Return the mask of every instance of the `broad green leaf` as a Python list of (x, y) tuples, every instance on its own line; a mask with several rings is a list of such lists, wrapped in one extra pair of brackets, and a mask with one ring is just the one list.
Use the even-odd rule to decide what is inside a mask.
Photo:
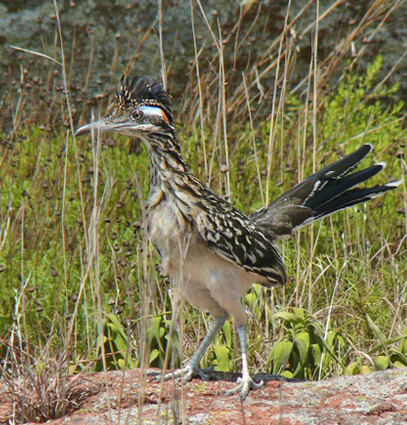
[(122, 337), (127, 340), (127, 336), (123, 326), (114, 314), (111, 313), (107, 315), (107, 319), (114, 327), (117, 331), (121, 333)]
[(316, 344), (312, 344), (311, 347), (311, 351), (315, 366), (319, 366), (320, 365), (322, 353), (320, 345)]
[(293, 373), (288, 370), (284, 370), (281, 374), (281, 376), (283, 376), (287, 378), (294, 378), (294, 377)]
[(274, 314), (275, 319), (276, 318), (281, 318), (289, 322), (293, 322), (294, 323), (298, 321), (300, 319), (293, 313), (291, 313), (287, 311), (280, 311)]
[(381, 370), (385, 370), (389, 367), (390, 363), (390, 359), (386, 356), (380, 355), (373, 359), (374, 363), (374, 368), (379, 371)]
[(216, 345), (213, 347), (215, 352), (216, 360), (217, 365), (216, 370), (227, 372), (231, 371), (230, 364), (230, 352), (229, 348), (224, 345)]
[(230, 347), (232, 346), (232, 328), (231, 323), (228, 319), (223, 326), (222, 328), (227, 346)]
[(346, 367), (345, 371), (345, 375), (347, 376), (356, 375), (360, 373), (360, 366), (358, 362), (352, 362)]
[[(403, 354), (407, 355), (407, 336), (404, 336), (404, 337), (401, 342), (400, 345), (400, 350)], [(404, 335), (404, 331), (403, 329), (403, 333)]]
[(325, 345), (329, 350), (333, 352), (335, 348), (335, 341), (337, 334), (337, 332), (333, 331), (329, 331), (324, 339)]
[(273, 356), (272, 358), (273, 362), (273, 373), (276, 374), (278, 373), (288, 365), (289, 358), (294, 344), (290, 341), (283, 340), (276, 343), (272, 350)]
[(403, 353), (398, 350), (390, 350), (394, 352), (390, 355), (391, 362), (394, 363), (397, 361), (407, 366), (407, 356)]
[(153, 349), (150, 354), (149, 363), (150, 365), (159, 357), (160, 353), (157, 349)]
[(128, 339), (123, 338), (123, 336), (119, 331), (118, 333), (116, 329), (112, 324), (108, 324), (111, 331), (111, 340), (116, 346), (117, 350), (121, 352), (122, 352), (124, 356), (125, 354), (128, 349)]
[(308, 355), (308, 351), (310, 347), (310, 336), (306, 331), (302, 331), (294, 336), (294, 340), (295, 344), (296, 345), (299, 352), (300, 358), (300, 360), (303, 365), (306, 364)]
[(366, 315), (368, 321), (368, 325), (371, 330), (373, 331), (379, 340), (381, 345), (384, 347), (385, 347), (387, 343), (387, 339), (386, 337), (381, 331), (378, 327), (371, 319), (369, 316), (370, 315)]
[(293, 308), (294, 314), (298, 317), (303, 320), (305, 319), (304, 309), (300, 308)]

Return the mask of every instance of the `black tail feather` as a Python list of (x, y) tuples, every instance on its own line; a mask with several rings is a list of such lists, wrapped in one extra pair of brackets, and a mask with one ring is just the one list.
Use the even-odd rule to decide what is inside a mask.
[(322, 186), (307, 198), (303, 203), (303, 205), (314, 210), (332, 199), (337, 197), (363, 182), (374, 176), (382, 170), (384, 166), (383, 164), (377, 164), (338, 179), (330, 180), (322, 180)]
[(331, 214), (337, 211), (369, 200), (397, 187), (402, 182), (395, 182), (363, 189), (357, 186), (379, 173), (384, 167), (385, 163), (380, 163), (359, 171), (351, 172), (357, 165), (372, 149), (372, 145), (366, 144), (354, 152), (314, 173), (279, 197), (269, 205), (253, 213), (250, 218), (258, 225), (266, 227), (278, 237), (289, 236), (294, 229)]
[(344, 175), (349, 174), (367, 154), (371, 152), (373, 146), (369, 144), (364, 144), (358, 149), (352, 153), (337, 161), (323, 168), (314, 174), (309, 176), (305, 180), (316, 178), (323, 178), (321, 177), (330, 178), (334, 178), (338, 179)]
[(359, 188), (350, 190), (335, 198), (328, 202), (313, 209), (315, 215), (312, 219), (317, 220), (335, 212), (357, 204), (362, 203), (381, 195), (384, 193), (397, 187), (399, 182), (395, 182), (380, 186), (378, 185), (371, 188), (365, 188), (361, 189)]

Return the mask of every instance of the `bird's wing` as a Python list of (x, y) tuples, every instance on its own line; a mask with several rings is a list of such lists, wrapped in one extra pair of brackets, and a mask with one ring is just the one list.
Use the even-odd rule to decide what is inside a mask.
[[(274, 242), (277, 238), (269, 229), (259, 226), (248, 217), (233, 207), (229, 202), (201, 184), (192, 174), (184, 174), (172, 182), (178, 187), (171, 194), (177, 198), (178, 206), (184, 217), (197, 231), (207, 245), (220, 256), (232, 262), (247, 271), (261, 275), (267, 279), (270, 285), (282, 284), (286, 282), (287, 277), (282, 257)], [(188, 181), (193, 179), (193, 185)]]
[(247, 271), (258, 274), (267, 278), (271, 285), (276, 284), (285, 284), (287, 277), (282, 257), (274, 241), (275, 237), (272, 233), (255, 225), (249, 218), (234, 208), (230, 203), (209, 191), (202, 202), (200, 202), (193, 215), (193, 222), (202, 239), (219, 255), (233, 262)]

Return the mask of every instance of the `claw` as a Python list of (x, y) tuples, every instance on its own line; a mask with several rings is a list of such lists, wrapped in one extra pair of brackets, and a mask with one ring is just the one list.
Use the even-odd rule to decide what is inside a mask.
[(200, 377), (202, 381), (208, 381), (216, 379), (215, 367), (213, 365), (209, 367), (204, 369), (196, 368), (194, 372)]
[(262, 380), (258, 383), (255, 382), (250, 376), (251, 375), (247, 375), (247, 377), (238, 378), (237, 383), (238, 381), (238, 385), (236, 387), (225, 392), (225, 395), (232, 395), (236, 394), (240, 392), (240, 396), (241, 400), (244, 400), (247, 396), (248, 395), (250, 390), (253, 390), (261, 388), (264, 384), (264, 381)]
[(191, 380), (193, 376), (196, 371), (199, 375), (199, 370), (194, 368), (190, 364), (181, 369), (177, 369), (173, 371), (164, 374), (159, 371), (148, 371), (147, 374), (153, 376), (152, 380), (161, 381), (161, 380), (165, 381), (173, 379), (180, 379), (184, 382)]

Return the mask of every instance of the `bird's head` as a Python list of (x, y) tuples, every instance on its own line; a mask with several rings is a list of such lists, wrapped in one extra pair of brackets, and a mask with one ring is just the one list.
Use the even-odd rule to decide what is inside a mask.
[(81, 135), (92, 131), (99, 132), (112, 132), (143, 139), (148, 139), (150, 134), (162, 134), (160, 135), (172, 134), (174, 130), (172, 113), (171, 109), (170, 98), (160, 83), (153, 79), (145, 77), (136, 77), (131, 81), (128, 77), (123, 76), (119, 87), (116, 93), (116, 103), (112, 114), (106, 118), (91, 123), (81, 127), (76, 131), (75, 135)]

